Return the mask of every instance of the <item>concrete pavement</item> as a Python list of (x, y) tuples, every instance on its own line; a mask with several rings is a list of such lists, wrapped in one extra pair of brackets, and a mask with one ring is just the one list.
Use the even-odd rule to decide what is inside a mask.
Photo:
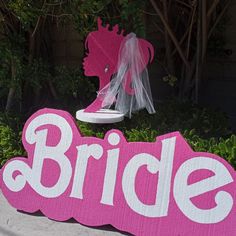
[(110, 226), (105, 226), (93, 228), (84, 226), (72, 220), (68, 222), (58, 222), (51, 220), (46, 217), (42, 215), (37, 213), (33, 215), (20, 212), (13, 208), (9, 204), (5, 198), (0, 191), (0, 236), (68, 236), (117, 236), (128, 235), (123, 233), (122, 233)]

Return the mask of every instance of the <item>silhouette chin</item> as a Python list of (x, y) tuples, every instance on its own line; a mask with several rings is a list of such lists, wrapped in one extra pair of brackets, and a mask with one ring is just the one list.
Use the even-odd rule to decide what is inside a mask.
[(93, 73), (89, 72), (85, 69), (84, 70), (84, 75), (87, 76), (95, 76)]

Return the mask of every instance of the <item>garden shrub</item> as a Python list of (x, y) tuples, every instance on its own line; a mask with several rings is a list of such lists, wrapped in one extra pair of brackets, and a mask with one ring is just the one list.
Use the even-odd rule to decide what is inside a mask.
[(94, 84), (91, 82), (91, 78), (86, 78), (88, 77), (84, 76), (80, 68), (70, 68), (63, 66), (57, 66), (55, 69), (54, 75), (53, 76), (52, 81), (58, 94), (60, 100), (66, 105), (70, 104), (72, 100), (77, 102), (81, 106), (87, 104), (88, 104), (94, 99), (96, 95), (95, 88)]
[(12, 157), (25, 155), (20, 141), (20, 133), (19, 135), (14, 132), (8, 125), (0, 124), (0, 166), (2, 166), (6, 161)]
[(170, 132), (179, 131), (183, 135), (194, 151), (203, 152), (210, 152), (225, 158), (236, 169), (236, 135), (231, 132), (228, 126), (226, 117), (224, 113), (186, 103), (179, 103), (175, 101), (169, 101), (169, 102), (157, 105), (157, 113), (153, 115), (149, 115), (144, 111), (135, 114), (131, 120), (126, 118), (125, 120), (119, 123), (106, 125), (90, 124), (78, 121), (78, 125), (82, 134), (85, 136), (93, 136), (103, 138), (106, 132), (111, 129), (118, 129), (122, 131), (128, 141), (133, 142), (142, 141), (151, 142), (155, 141), (156, 137)]
[[(84, 136), (92, 136), (100, 138), (103, 138), (107, 131), (113, 129), (118, 129), (122, 131), (129, 142), (137, 142), (139, 141), (154, 142), (157, 136), (165, 134), (169, 132), (179, 131), (183, 135), (194, 151), (203, 152), (211, 152), (224, 158), (236, 169), (236, 135), (232, 133), (227, 125), (227, 119), (223, 113), (199, 107), (189, 104), (182, 104), (175, 101), (170, 101), (168, 102), (157, 105), (157, 113), (153, 115), (149, 115), (144, 111), (135, 114), (131, 120), (127, 118), (122, 122), (113, 124), (91, 124), (78, 121), (77, 123), (81, 133)], [(19, 119), (13, 117), (0, 114), (0, 165), (4, 164), (6, 160), (14, 156), (21, 155), (24, 153), (21, 146), (20, 137), (20, 133), (22, 129), (22, 125), (19, 124)]]
[[(195, 134), (203, 138), (220, 137), (228, 137), (231, 133), (227, 119), (224, 113), (201, 107), (187, 103), (181, 103), (171, 100), (164, 103), (156, 104), (157, 111), (156, 114), (151, 115), (147, 114), (147, 112), (143, 110), (133, 115), (132, 119), (125, 118), (125, 120), (119, 123), (103, 125), (95, 124), (90, 124), (77, 121), (82, 133), (85, 132), (85, 135), (92, 136), (96, 136), (96, 132), (106, 132), (111, 129), (118, 129), (129, 134), (129, 131), (133, 130), (135, 132), (149, 132), (146, 130), (154, 130), (159, 135), (171, 132), (178, 131), (183, 133), (187, 130), (195, 130)], [(138, 141), (136, 138), (134, 141)], [(143, 139), (139, 141), (144, 141)]]
[[(222, 138), (222, 137), (201, 138), (198, 134), (197, 136), (195, 129), (191, 130), (186, 130), (181, 132), (184, 137), (193, 150), (197, 152), (206, 152), (213, 153), (224, 158), (226, 160), (236, 169), (236, 135), (234, 134), (229, 135), (229, 137)], [(149, 127), (143, 128), (136, 128), (126, 129), (123, 127), (123, 131), (126, 138), (129, 142), (137, 142), (141, 141), (150, 142), (154, 142), (157, 136), (164, 134), (159, 132), (155, 129), (147, 128)], [(100, 130), (92, 129), (93, 125), (89, 124), (81, 124), (79, 121), (80, 132), (85, 136), (94, 136), (99, 138), (103, 138), (105, 134), (108, 129), (104, 128), (100, 128)]]
[(186, 130), (183, 134), (183, 135), (186, 139), (194, 151), (201, 152), (206, 152), (213, 153), (224, 158), (226, 160), (236, 169), (236, 135), (234, 134), (230, 135), (229, 137), (225, 138), (219, 137), (221, 138), (214, 137), (208, 138), (210, 139), (205, 139), (198, 136), (195, 132), (195, 130), (188, 131)]
[(22, 145), (21, 141), (21, 137), (23, 124), (23, 118), (18, 113), (17, 115), (12, 113), (0, 113), (0, 167), (9, 159), (16, 156), (25, 156), (25, 152)]

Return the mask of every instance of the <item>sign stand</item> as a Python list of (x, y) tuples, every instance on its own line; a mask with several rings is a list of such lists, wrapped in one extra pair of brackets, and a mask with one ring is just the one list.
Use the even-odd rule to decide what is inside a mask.
[(124, 114), (120, 113), (119, 111), (108, 109), (101, 109), (95, 112), (85, 112), (85, 110), (83, 108), (82, 110), (78, 110), (76, 113), (76, 118), (81, 121), (91, 123), (104, 124), (115, 123), (123, 121), (124, 117)]

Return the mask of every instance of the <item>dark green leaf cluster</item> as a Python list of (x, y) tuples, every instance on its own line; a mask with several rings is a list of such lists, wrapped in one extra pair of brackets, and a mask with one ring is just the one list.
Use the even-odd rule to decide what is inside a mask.
[(7, 3), (7, 5), (8, 9), (14, 13), (22, 24), (22, 28), (26, 30), (36, 23), (37, 19), (42, 13), (41, 7), (42, 1), (24, 0), (12, 0)]
[(33, 88), (42, 88), (44, 83), (45, 84), (48, 81), (52, 80), (52, 76), (53, 77), (48, 64), (43, 62), (44, 61), (40, 58), (38, 59), (36, 61), (36, 59), (30, 64), (28, 64), (24, 65), (23, 72), (23, 81)]
[(195, 130), (189, 130), (191, 131), (186, 130), (183, 135), (188, 141), (188, 142), (195, 151), (202, 152), (208, 152), (213, 153), (224, 158), (235, 168), (236, 168), (236, 135), (232, 134), (232, 135), (226, 138), (222, 138), (222, 137), (218, 138), (214, 137), (207, 139), (202, 138), (195, 134)]
[(123, 25), (126, 30), (127, 28), (127, 22), (130, 29), (128, 28), (129, 31), (131, 31), (135, 32), (138, 36), (142, 37), (146, 37), (145, 36), (144, 15), (143, 10), (145, 7), (145, 1), (139, 0), (134, 1), (124, 0), (120, 0), (121, 10), (121, 21), (122, 19), (124, 23), (125, 21), (126, 26), (124, 25)]
[[(123, 121), (119, 123), (107, 125), (91, 124), (78, 121), (78, 126), (83, 136), (94, 136), (102, 139), (107, 131), (113, 129), (118, 129), (123, 132), (128, 141), (133, 142), (145, 141), (148, 142), (154, 142), (157, 136), (176, 131), (180, 131), (194, 150), (200, 152), (210, 152), (225, 158), (236, 169), (236, 135), (231, 132), (227, 124), (227, 120), (224, 115), (218, 111), (215, 111), (199, 107), (186, 103), (179, 103), (173, 100), (157, 105), (157, 113), (154, 115), (149, 115), (144, 110), (134, 115), (131, 120), (127, 118)], [(21, 146), (20, 137), (23, 124), (22, 119), (2, 113), (0, 116), (0, 147), (1, 151), (0, 156), (0, 163), (2, 164), (8, 159), (14, 156), (23, 154), (24, 152)]]
[(68, 105), (69, 100), (73, 99), (80, 103), (79, 105), (82, 106), (82, 104), (86, 104), (92, 101), (93, 97), (96, 93), (94, 84), (92, 83), (90, 79), (83, 75), (82, 71), (80, 69), (76, 68), (68, 68), (64, 66), (57, 66), (54, 71), (54, 75), (52, 78), (52, 83), (54, 84), (59, 96), (60, 96), (59, 100), (64, 100), (65, 104), (67, 103)]
[[(0, 7), (0, 110), (4, 109), (8, 111), (17, 108), (19, 112), (36, 108), (36, 106), (42, 106), (43, 102), (48, 101), (55, 103), (59, 101), (70, 104), (73, 99), (78, 99), (86, 105), (95, 89), (92, 83), (83, 76), (81, 71), (65, 68), (59, 68), (54, 65), (52, 55), (53, 41), (51, 35), (51, 29), (57, 25), (60, 29), (63, 23), (69, 23), (64, 26), (72, 25), (76, 28), (80, 36), (84, 37), (91, 31), (97, 29), (97, 18), (101, 16), (104, 25), (109, 23), (112, 26), (119, 23), (120, 27), (128, 32), (132, 31), (136, 32), (139, 36), (144, 36), (144, 31), (143, 8), (146, 1), (108, 0), (85, 0), (62, 1), (60, 0), (35, 1), (31, 0), (10, 0), (5, 2)], [(39, 98), (43, 90), (44, 94), (43, 100)], [(78, 65), (82, 64), (78, 60)]]
[(5, 114), (1, 114), (0, 119), (0, 166), (2, 166), (6, 161), (12, 157), (20, 156), (24, 156), (26, 154), (25, 153), (22, 146), (20, 136), (21, 138), (21, 132), (18, 132), (14, 130), (11, 126), (11, 125), (15, 126), (16, 130), (20, 127), (16, 127), (19, 121), (17, 118), (10, 117)]
[(79, 0), (75, 0), (70, 3), (70, 11), (74, 20), (74, 24), (79, 33), (84, 36), (93, 30), (97, 29), (97, 18), (100, 17), (107, 23), (112, 25), (119, 24), (121, 28), (128, 32), (135, 32), (138, 36), (143, 37), (145, 36), (144, 18), (144, 14), (143, 9), (145, 6), (145, 1), (139, 0), (134, 1), (122, 0), (114, 0), (116, 1), (106, 0), (105, 1), (99, 0), (96, 1), (92, 0), (83, 1)]
[(157, 113), (154, 115), (149, 115), (143, 111), (134, 115), (132, 119), (126, 119), (122, 122), (111, 125), (97, 125), (80, 122), (78, 122), (79, 127), (83, 135), (88, 136), (95, 136), (101, 138), (103, 138), (106, 132), (111, 129), (120, 129), (124, 134), (128, 141), (133, 142), (144, 141), (151, 142), (155, 141), (157, 136), (176, 131), (180, 131), (194, 150), (194, 151), (214, 153), (224, 158), (232, 165), (236, 168), (236, 136), (230, 130), (227, 123), (227, 119), (222, 112), (199, 107), (188, 103), (179, 103), (173, 100), (162, 104), (158, 104), (157, 109)]

